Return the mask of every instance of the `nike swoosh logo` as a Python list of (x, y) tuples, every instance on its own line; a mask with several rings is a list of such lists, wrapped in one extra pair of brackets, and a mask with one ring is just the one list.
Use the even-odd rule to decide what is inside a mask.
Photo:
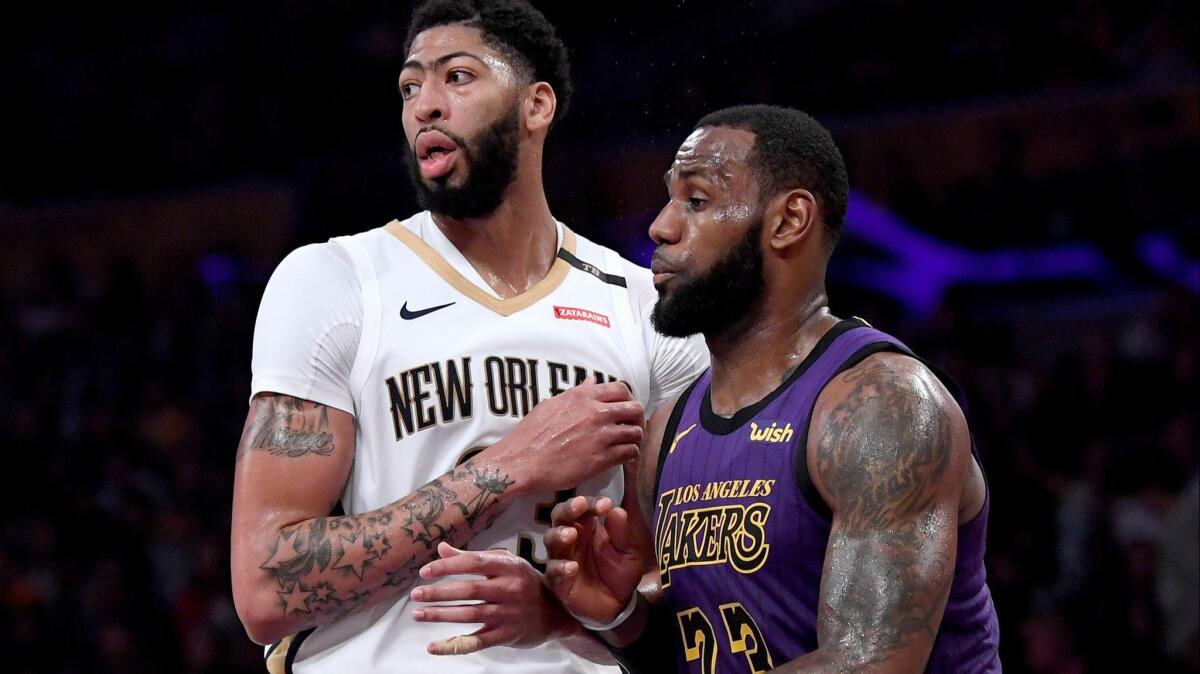
[(668, 454), (670, 454), (674, 452), (680, 440), (693, 430), (696, 426), (696, 424), (692, 424), (691, 426), (676, 435), (669, 449)]
[(405, 302), (400, 311), (401, 318), (405, 320), (412, 320), (453, 305), (456, 302), (452, 302), (445, 304), (414, 311), (409, 311), (407, 308), (407, 302)]

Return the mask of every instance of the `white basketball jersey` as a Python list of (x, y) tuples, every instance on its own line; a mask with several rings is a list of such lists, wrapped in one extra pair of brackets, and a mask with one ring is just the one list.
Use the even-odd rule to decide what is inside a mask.
[[(500, 300), (441, 233), (427, 212), (405, 221), (334, 241), (352, 258), (362, 292), (363, 325), (350, 379), (357, 429), (354, 464), (341, 502), (346, 513), (357, 514), (380, 508), (408, 494), (510, 433), (534, 405), (591, 377), (625, 381), (642, 404), (651, 405), (652, 388), (674, 394), (696, 376), (707, 363), (691, 349), (680, 350), (694, 360), (669, 382), (651, 382), (652, 365), (644, 334), (646, 319), (631, 303), (630, 283), (649, 284), (649, 274), (559, 224), (560, 252), (546, 277), (521, 295)], [(415, 604), (406, 592), (292, 639), (288, 655), (296, 674), (428, 673), (432, 672), (556, 674), (618, 672), (583, 660), (555, 641), (533, 649), (492, 648), (469, 656), (436, 657), (426, 654), (428, 642), (475, 631), (479, 625), (417, 623), (411, 616)], [(542, 541), (551, 507), (571, 493), (548, 493), (524, 496), (466, 545), (470, 549), (506, 548), (541, 567), (546, 557)], [(609, 496), (620, 503), (624, 484), (618, 467), (581, 485), (578, 493)], [(646, 275), (627, 279), (629, 269)]]

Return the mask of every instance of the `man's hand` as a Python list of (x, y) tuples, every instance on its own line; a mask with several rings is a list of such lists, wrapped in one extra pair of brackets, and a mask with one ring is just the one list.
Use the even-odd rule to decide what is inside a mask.
[(636, 458), (644, 430), (644, 409), (641, 403), (633, 398), (628, 387), (620, 382), (598, 384), (589, 382), (577, 386), (559, 395), (541, 402), (525, 417), (509, 435), (482, 453), (488, 460), (505, 467), (518, 481), (517, 488), (523, 491), (555, 491), (572, 488), (612, 467)]
[(614, 507), (610, 498), (575, 497), (556, 506), (552, 512), (552, 526), (543, 537), (549, 558), (546, 573), (550, 586), (564, 607), (576, 617), (599, 624), (609, 623), (628, 605), (648, 564), (644, 549), (636, 543), (628, 513), (624, 508)]
[(475, 601), (480, 603), (456, 606), (423, 606), (414, 610), (413, 618), (419, 622), (483, 623), (483, 627), (472, 633), (430, 643), (426, 649), (433, 655), (463, 655), (494, 646), (530, 648), (550, 640), (570, 635), (578, 629), (578, 624), (564, 612), (543, 585), (542, 577), (528, 562), (505, 550), (463, 551), (443, 542), (437, 549), (442, 558), (430, 562), (419, 570), (419, 577), (427, 580), (462, 574), (485, 576), (483, 580), (468, 580), (420, 586), (411, 591), (412, 598), (418, 602)]

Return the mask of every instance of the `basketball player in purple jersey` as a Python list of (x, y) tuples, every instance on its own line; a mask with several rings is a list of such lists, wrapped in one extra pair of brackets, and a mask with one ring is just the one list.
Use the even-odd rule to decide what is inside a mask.
[(651, 419), (639, 467), (639, 497), (616, 509), (610, 499), (572, 499), (554, 509), (555, 527), (546, 533), (551, 586), (566, 608), (603, 638), (630, 672), (999, 673), (997, 620), (983, 571), (988, 493), (963, 413), (944, 379), (897, 340), (856, 319), (838, 319), (827, 306), (824, 274), (846, 212), (848, 185), (842, 158), (827, 131), (807, 114), (779, 107), (749, 106), (723, 110), (705, 117), (680, 148), (666, 177), (670, 200), (649, 229), (658, 246), (652, 265), (660, 297), (653, 314), (656, 329), (667, 335), (704, 334), (711, 351), (712, 368)]

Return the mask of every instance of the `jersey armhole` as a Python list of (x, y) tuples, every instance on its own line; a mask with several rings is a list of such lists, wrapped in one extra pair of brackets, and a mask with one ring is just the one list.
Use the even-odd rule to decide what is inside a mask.
[(300, 648), (304, 641), (316, 631), (316, 626), (301, 631), (293, 635), (290, 635), (267, 647), (264, 654), (264, 664), (269, 674), (294, 674), (293, 664), (297, 658)]
[[(703, 377), (703, 372), (685, 388), (679, 397), (667, 421), (659, 448), (653, 493), (657, 496), (663, 470), (668, 453), (669, 443), (673, 441), (676, 432), (681, 418), (692, 393), (697, 384)], [(647, 517), (652, 516), (648, 512)]]

